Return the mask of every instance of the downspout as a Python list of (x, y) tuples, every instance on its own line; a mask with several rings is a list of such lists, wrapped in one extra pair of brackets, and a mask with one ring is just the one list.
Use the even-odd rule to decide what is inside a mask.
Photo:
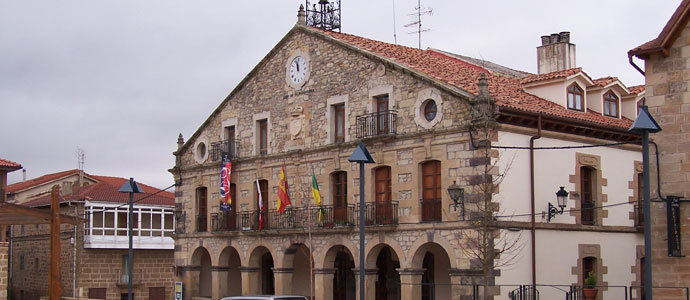
[(537, 123), (537, 135), (530, 137), (530, 142), (529, 146), (530, 154), (530, 193), (531, 201), (530, 205), (531, 211), (531, 223), (530, 227), (531, 237), (532, 277), (532, 298), (536, 299), (536, 246), (535, 215), (535, 191), (534, 168), (534, 140), (541, 138), (542, 119), (542, 115), (543, 114), (539, 113)]
[[(77, 256), (78, 230), (76, 223), (74, 226), (73, 243), (74, 252), (73, 253), (73, 298), (77, 298), (76, 274)], [(78, 205), (74, 205), (74, 216), (78, 218)]]

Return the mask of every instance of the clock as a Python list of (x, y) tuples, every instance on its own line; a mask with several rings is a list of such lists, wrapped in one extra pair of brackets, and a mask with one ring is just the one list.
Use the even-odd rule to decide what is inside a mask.
[(289, 71), (290, 80), (295, 84), (300, 84), (304, 82), (306, 78), (307, 70), (307, 64), (305, 59), (301, 56), (296, 56), (290, 64)]
[(285, 72), (286, 76), (285, 78), (287, 85), (294, 89), (300, 89), (309, 81), (310, 77), (310, 68), (311, 68), (309, 51), (301, 49), (295, 49), (287, 59), (285, 63)]

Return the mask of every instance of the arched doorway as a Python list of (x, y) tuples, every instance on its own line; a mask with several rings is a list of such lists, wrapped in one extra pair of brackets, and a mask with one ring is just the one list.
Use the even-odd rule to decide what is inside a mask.
[(290, 288), (286, 290), (291, 294), (298, 295), (307, 296), (311, 295), (310, 291), (312, 279), (310, 279), (311, 273), (310, 266), (313, 266), (313, 259), (310, 263), (310, 250), (306, 245), (299, 243), (301, 244), (292, 244), (285, 252), (283, 263), (284, 268), (292, 269), (292, 274), (290, 282)]
[(421, 300), (433, 300), (450, 299), (452, 295), (451, 286), (450, 274), (451, 264), (448, 254), (442, 246), (433, 242), (429, 242), (419, 247), (415, 253), (412, 262), (412, 267), (416, 269), (420, 268), (424, 269), (421, 280), (422, 287), (421, 290)]
[(223, 268), (223, 272), (219, 274), (221, 285), (221, 296), (238, 296), (242, 294), (242, 278), (240, 270), (241, 262), (239, 254), (235, 248), (231, 247), (226, 247), (221, 253), (219, 261), (219, 266)]
[(257, 246), (251, 253), (248, 267), (253, 268), (258, 271), (250, 276), (249, 282), (245, 282), (249, 287), (249, 294), (256, 294), (273, 295), (275, 292), (275, 284), (273, 268), (274, 268), (274, 261), (271, 253), (265, 246)]
[(400, 276), (397, 270), (400, 266), (400, 263), (396, 253), (390, 246), (386, 245), (381, 249), (376, 257), (376, 263), (375, 263), (377, 271), (375, 285), (375, 300), (400, 300)]
[(273, 270), (274, 264), (272, 255), (268, 251), (261, 256), (260, 276), (261, 284), (261, 293), (265, 295), (273, 295), (275, 292), (274, 277)]
[(355, 300), (356, 298), (355, 292), (356, 290), (355, 276), (353, 270), (355, 266), (353, 258), (347, 249), (343, 247), (344, 248), (337, 252), (334, 263), (334, 267), (335, 271), (333, 279), (333, 300)]
[(208, 252), (205, 248), (200, 247), (195, 250), (192, 257), (192, 264), (200, 267), (199, 274), (197, 278), (193, 278), (192, 281), (196, 283), (196, 290), (193, 290), (193, 296), (206, 297), (212, 297), (212, 286), (211, 263), (211, 258)]

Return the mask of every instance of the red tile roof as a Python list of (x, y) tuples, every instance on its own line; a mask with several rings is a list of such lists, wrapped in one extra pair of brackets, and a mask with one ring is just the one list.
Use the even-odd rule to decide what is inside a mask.
[[(535, 113), (541, 113), (555, 117), (577, 120), (609, 127), (614, 127), (620, 130), (626, 130), (632, 125), (632, 120), (608, 117), (596, 112), (589, 111), (583, 112), (571, 110), (550, 101), (528, 93), (523, 90), (521, 79), (489, 71), (482, 67), (437, 51), (417, 49), (373, 40), (353, 35), (322, 30), (310, 27), (302, 27), (307, 30), (331, 37), (337, 40), (395, 62), (408, 68), (422, 73), (428, 76), (459, 88), (465, 91), (476, 95), (478, 91), (478, 79), (481, 73), (485, 73), (488, 79), (490, 95), (496, 99), (497, 106)], [(565, 74), (575, 74), (577, 69), (566, 70)]]
[(638, 95), (643, 92), (645, 91), (645, 85), (638, 85), (634, 86), (628, 87), (628, 89), (632, 94), (636, 94)]
[(596, 79), (593, 80), (594, 84), (591, 86), (596, 87), (604, 87), (615, 81), (619, 80), (617, 79), (619, 78), (615, 77), (607, 76), (609, 77), (604, 77)]
[(44, 175), (36, 178), (8, 185), (6, 189), (8, 193), (13, 193), (24, 189), (42, 184), (48, 182), (71, 175), (79, 172), (77, 169), (70, 170), (49, 174)]
[[(86, 200), (96, 202), (123, 203), (128, 203), (129, 196), (128, 193), (122, 193), (118, 192), (120, 186), (114, 186), (107, 182), (100, 182), (82, 187), (77, 190), (72, 194), (68, 195), (60, 196), (60, 202), (77, 201)], [(175, 206), (174, 194), (166, 191), (155, 194), (150, 192), (146, 192), (147, 188), (142, 186), (146, 193), (134, 194), (133, 198), (135, 203), (141, 205), (158, 205)], [(36, 207), (45, 206), (50, 204), (50, 194), (23, 204), (30, 207)]]
[(0, 168), (7, 169), (20, 169), (21, 167), (22, 166), (18, 163), (0, 158)]
[(575, 74), (582, 72), (582, 70), (579, 66), (578, 68), (573, 68), (560, 71), (553, 72), (542, 74), (535, 74), (526, 77), (521, 80), (521, 83), (524, 84), (541, 81), (559, 78), (566, 78)]
[(667, 52), (671, 45), (680, 34), (687, 24), (690, 13), (690, 0), (683, 0), (678, 7), (662, 30), (656, 38), (637, 47), (629, 51), (628, 54), (630, 56), (634, 55), (644, 59), (648, 54), (658, 52)]
[[(65, 177), (76, 174), (80, 171), (76, 169), (69, 170), (45, 175), (32, 179), (10, 185), (7, 186), (7, 191), (11, 193), (42, 184)], [(128, 179), (123, 178), (98, 175), (91, 175), (86, 173), (83, 175), (93, 179), (99, 182), (106, 183), (111, 186), (116, 187), (116, 192)], [(138, 182), (146, 194), (147, 193), (154, 193), (160, 189)], [(159, 194), (160, 196), (174, 200), (174, 194), (170, 192), (164, 191)]]

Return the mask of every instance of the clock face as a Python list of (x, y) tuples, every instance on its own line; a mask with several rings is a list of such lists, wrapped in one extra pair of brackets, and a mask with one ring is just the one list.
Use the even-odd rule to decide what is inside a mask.
[(305, 80), (307, 72), (307, 64), (305, 59), (300, 56), (296, 56), (292, 61), (289, 68), (289, 74), (290, 80), (294, 83), (301, 84)]

